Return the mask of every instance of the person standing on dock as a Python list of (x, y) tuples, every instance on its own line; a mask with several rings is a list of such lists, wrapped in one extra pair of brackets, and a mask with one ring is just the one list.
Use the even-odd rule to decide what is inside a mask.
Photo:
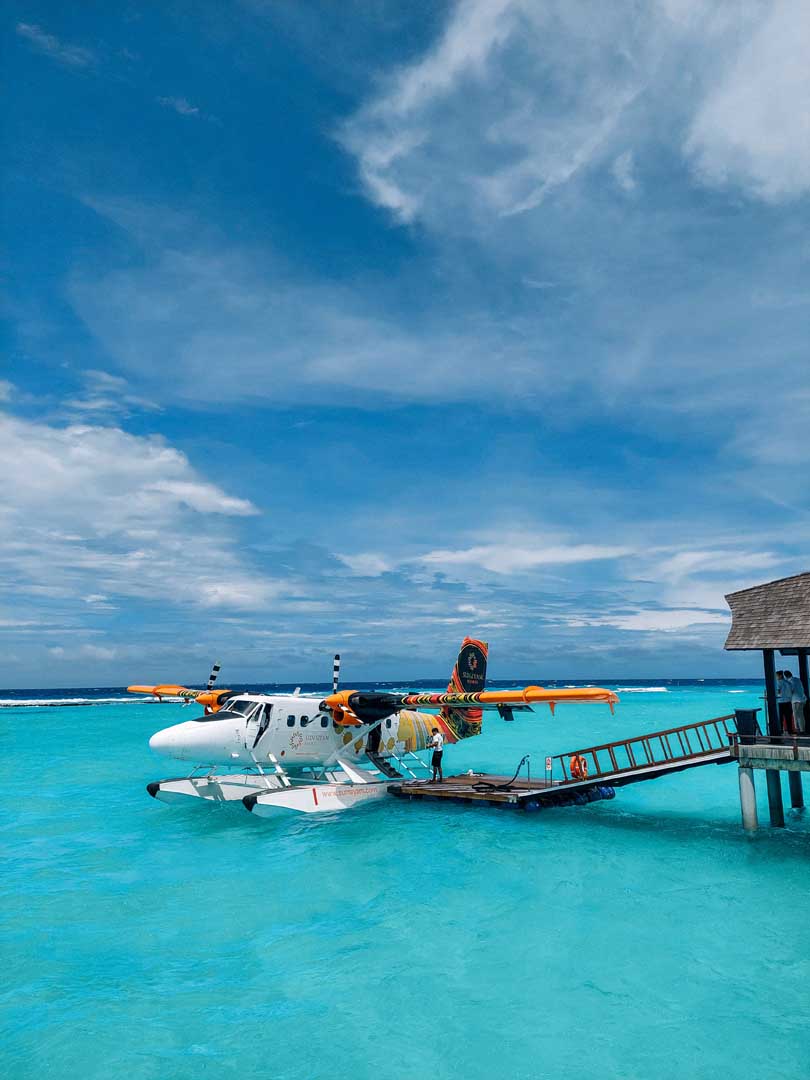
[(805, 730), (804, 716), (806, 697), (805, 691), (800, 678), (792, 676), (791, 672), (786, 670), (783, 682), (788, 685), (790, 692), (792, 730), (792, 734), (804, 734)]
[(443, 756), (443, 736), (437, 727), (432, 729), (432, 736), (429, 744), (433, 750), (431, 764), (433, 773), (431, 782), (443, 782), (442, 760)]
[(783, 734), (794, 734), (793, 722), (792, 695), (790, 672), (776, 671), (776, 689), (777, 703), (780, 725)]

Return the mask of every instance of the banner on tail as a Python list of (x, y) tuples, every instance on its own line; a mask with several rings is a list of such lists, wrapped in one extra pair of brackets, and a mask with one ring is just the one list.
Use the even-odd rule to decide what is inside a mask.
[[(488, 650), (488, 643), (465, 636), (447, 689), (448, 693), (477, 693), (485, 690)], [(479, 709), (470, 709), (460, 710), (446, 705), (439, 714), (447, 730), (446, 735), (451, 742), (481, 734), (483, 712)]]

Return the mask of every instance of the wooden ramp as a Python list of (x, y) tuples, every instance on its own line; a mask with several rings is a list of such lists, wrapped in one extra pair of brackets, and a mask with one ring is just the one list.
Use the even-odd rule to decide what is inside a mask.
[(580, 805), (614, 797), (616, 787), (654, 779), (660, 776), (708, 764), (723, 764), (731, 761), (730, 745), (736, 734), (735, 717), (728, 715), (614, 742), (575, 750), (545, 759), (548, 769), (540, 778), (516, 778), (487, 774), (464, 774), (447, 777), (443, 782), (409, 781), (392, 785), (388, 790), (394, 796), (410, 799), (429, 798), (536, 809), (550, 805)]

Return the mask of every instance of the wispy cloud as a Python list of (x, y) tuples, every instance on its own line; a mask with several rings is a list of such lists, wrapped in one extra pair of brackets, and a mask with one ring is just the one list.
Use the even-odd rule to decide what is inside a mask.
[(422, 564), (444, 567), (478, 567), (498, 573), (510, 574), (543, 566), (566, 565), (621, 558), (632, 554), (633, 548), (572, 543), (547, 546), (542, 541), (533, 545), (506, 542), (480, 545), (458, 550), (446, 549), (433, 550), (419, 557)]
[(355, 575), (366, 577), (376, 577), (392, 569), (393, 565), (389, 560), (378, 554), (370, 553), (341, 554), (337, 556)]
[(199, 107), (192, 105), (185, 97), (168, 96), (156, 98), (157, 103), (172, 110), (182, 116), (200, 116), (200, 111)]
[(37, 51), (69, 67), (76, 68), (85, 68), (96, 62), (96, 54), (88, 48), (63, 42), (56, 36), (42, 29), (39, 25), (21, 22), (16, 25), (16, 33), (25, 40)]
[[(604, 153), (621, 116), (643, 88), (650, 55), (629, 56), (618, 28), (624, 15), (615, 10), (616, 33), (595, 37), (590, 19), (583, 8), (557, 8), (516, 0), (464, 0), (456, 5), (441, 38), (419, 60), (391, 74), (382, 92), (365, 104), (340, 132), (341, 142), (357, 157), (361, 178), (371, 198), (407, 222), (420, 217), (434, 226), (451, 214), (451, 202), (474, 222), (482, 214), (517, 214), (538, 206), (548, 193), (568, 181)], [(636, 42), (644, 40), (648, 19), (642, 19)]]
[(104, 418), (124, 417), (131, 415), (133, 411), (157, 411), (162, 407), (153, 401), (133, 392), (127, 380), (122, 377), (100, 370), (88, 369), (80, 374), (83, 385), (82, 392), (76, 396), (65, 399), (62, 405), (64, 412), (74, 420), (82, 418), (97, 421)]
[(619, 187), (627, 193), (634, 192), (638, 186), (638, 182), (636, 178), (634, 156), (632, 151), (626, 151), (616, 157), (611, 167), (611, 171), (614, 178)]
[(588, 618), (576, 617), (568, 621), (571, 626), (606, 626), (627, 631), (654, 631), (668, 633), (695, 627), (716, 624), (726, 625), (730, 623), (730, 615), (698, 609), (667, 609), (663, 608), (625, 613), (619, 613), (607, 615), (594, 615)]
[[(136, 378), (148, 397), (159, 398), (168, 365), (173, 373), (172, 394), (193, 403), (247, 399), (281, 403), (393, 405), (403, 401), (442, 403), (501, 401), (511, 408), (572, 420), (595, 416), (644, 427), (657, 435), (668, 428), (682, 435), (691, 424), (700, 439), (756, 459), (794, 460), (802, 441), (771, 431), (774, 409), (788, 418), (797, 414), (806, 380), (802, 307), (740, 306), (740, 295), (786, 283), (794, 294), (808, 271), (794, 245), (770, 239), (762, 258), (716, 276), (704, 258), (659, 238), (654, 251), (638, 241), (637, 228), (603, 234), (604, 222), (585, 205), (577, 211), (575, 231), (562, 220), (549, 219), (545, 235), (532, 235), (532, 253), (524, 255), (525, 236), (506, 237), (496, 259), (514, 262), (515, 278), (540, 287), (520, 290), (525, 302), (498, 310), (487, 291), (463, 295), (415, 285), (423, 301), (416, 310), (393, 301), (390, 282), (333, 282), (302, 273), (274, 252), (238, 247), (181, 215), (120, 203), (93, 203), (99, 213), (126, 231), (142, 254), (127, 267), (103, 271), (101, 259), (75, 268), (68, 289), (75, 308), (117, 368)], [(595, 282), (573, 279), (560, 252), (577, 242), (590, 273), (600, 266)], [(653, 288), (662, 258), (676, 275), (677, 288)], [(659, 227), (661, 218), (634, 198), (633, 212)], [(552, 289), (543, 273), (550, 258), (565, 286)], [(539, 263), (536, 274), (522, 273), (527, 257)], [(219, 377), (225, 356), (233, 378)], [(775, 383), (769, 376), (776, 365), (782, 377)], [(102, 387), (95, 401), (111, 400)], [(680, 229), (678, 214), (669, 228)]]

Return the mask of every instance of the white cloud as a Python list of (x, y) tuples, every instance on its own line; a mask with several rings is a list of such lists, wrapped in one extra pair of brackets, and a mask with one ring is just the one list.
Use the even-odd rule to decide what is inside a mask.
[(156, 98), (157, 103), (176, 112), (182, 116), (200, 116), (200, 109), (192, 104), (186, 99), (182, 97), (167, 96)]
[(253, 515), (259, 512), (249, 501), (229, 496), (213, 485), (203, 482), (183, 480), (157, 480), (148, 489), (167, 497), (169, 504), (174, 502), (181, 503), (198, 512), (242, 516)]
[(632, 554), (632, 549), (627, 547), (578, 544), (549, 546), (501, 543), (477, 545), (463, 550), (437, 549), (420, 556), (416, 561), (430, 566), (449, 567), (475, 566), (501, 574), (518, 573), (542, 566), (565, 565), (620, 558)]
[(657, 575), (666, 580), (678, 580), (690, 575), (711, 572), (728, 576), (732, 574), (767, 570), (779, 564), (781, 560), (776, 554), (767, 551), (755, 552), (724, 549), (720, 550), (692, 550), (679, 552), (659, 563), (656, 569)]
[(0, 415), (0, 457), (13, 481), (0, 516), (0, 542), (4, 571), (1, 582), (7, 593), (74, 603), (81, 599), (88, 609), (103, 610), (111, 597), (132, 597), (240, 610), (257, 610), (284, 591), (281, 584), (252, 571), (241, 558), (237, 544), (227, 527), (227, 519), (258, 513), (250, 502), (230, 495), (196, 475), (187, 458), (160, 438), (135, 436), (116, 428), (81, 425), (59, 427)]
[(609, 626), (620, 630), (672, 632), (696, 626), (715, 624), (726, 624), (730, 622), (730, 616), (715, 612), (696, 609), (655, 609), (638, 611), (627, 614), (613, 614), (605, 616), (568, 620), (570, 626)]
[(810, 189), (810, 16), (807, 0), (722, 0), (714, 4), (674, 0), (639, 6), (631, 2), (566, 4), (554, 0), (458, 0), (440, 37), (417, 60), (388, 74), (377, 90), (342, 128), (338, 139), (356, 157), (359, 175), (368, 197), (406, 223), (416, 220), (441, 233), (471, 233), (487, 244), (491, 219), (536, 209), (552, 193), (593, 168), (609, 167), (618, 186), (629, 193), (637, 188), (632, 151), (619, 149), (631, 125), (636, 140), (668, 141), (674, 153), (682, 151), (693, 160), (699, 180), (712, 185), (739, 184), (752, 194), (770, 200), (798, 195)]
[(116, 658), (117, 654), (117, 650), (113, 647), (100, 646), (91, 644), (85, 644), (78, 649), (78, 654), (83, 657), (98, 660), (112, 660)]
[(64, 43), (56, 36), (45, 31), (39, 25), (21, 22), (16, 25), (16, 33), (25, 40), (34, 48), (41, 53), (48, 56), (69, 67), (78, 68), (83, 68), (95, 63), (96, 57), (92, 50), (82, 47)]
[(376, 577), (392, 569), (392, 564), (384, 557), (375, 553), (359, 553), (346, 555), (338, 553), (337, 558), (359, 576)]
[(119, 650), (115, 647), (102, 646), (91, 644), (85, 644), (73, 647), (55, 646), (47, 648), (48, 653), (53, 659), (61, 661), (65, 660), (78, 661), (84, 660), (99, 661), (111, 661), (119, 657)]
[[(178, 225), (170, 215), (144, 220), (136, 211), (104, 210), (148, 248), (150, 257), (140, 265), (98, 276), (97, 271), (76, 273), (69, 287), (74, 307), (95, 336), (126, 371), (151, 387), (162, 387), (168, 367), (173, 371), (173, 394), (196, 404), (262, 398), (275, 402), (334, 403), (347, 400), (379, 406), (380, 400), (475, 400), (493, 391), (529, 402), (538, 396), (545, 360), (534, 328), (515, 325), (506, 336), (497, 321), (484, 314), (428, 313), (414, 321), (390, 312), (374, 291), (302, 279), (275, 257), (189, 239), (190, 226)], [(543, 394), (564, 390), (570, 383), (559, 375)], [(113, 395), (100, 393), (102, 403)]]
[(805, 0), (778, 0), (765, 6), (765, 17), (716, 85), (712, 87), (694, 119), (686, 143), (686, 152), (693, 157), (699, 176), (710, 185), (738, 185), (751, 194), (770, 201), (799, 197), (810, 190), (810, 7)]

